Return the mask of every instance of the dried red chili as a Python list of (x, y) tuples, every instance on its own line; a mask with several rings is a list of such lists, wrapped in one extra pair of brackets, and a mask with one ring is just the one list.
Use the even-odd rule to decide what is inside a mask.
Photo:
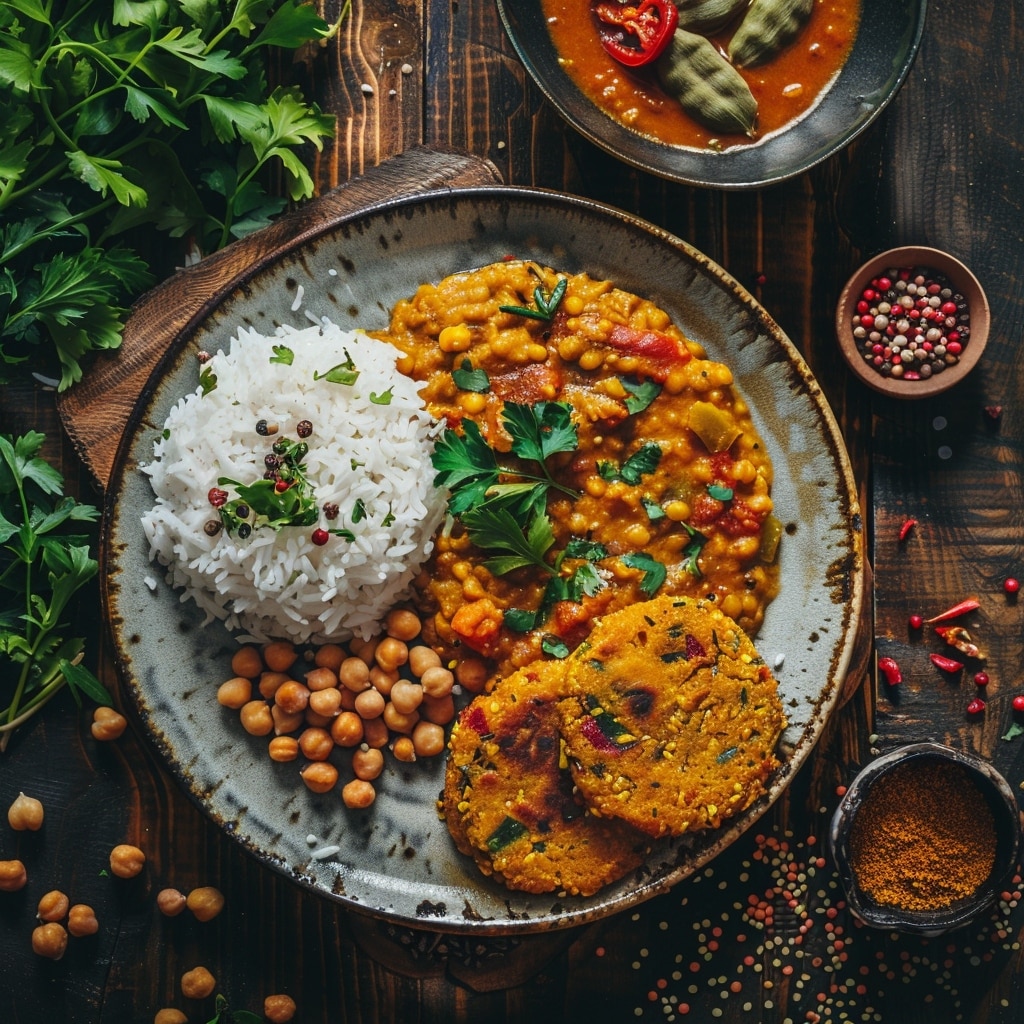
[(943, 612), (930, 618), (924, 620), (924, 624), (931, 624), (948, 620), (970, 612), (976, 610), (980, 607), (980, 602), (974, 598), (969, 598), (959, 602)]
[(603, 0), (592, 5), (592, 10), (598, 21), (598, 31), (601, 43), (607, 53), (625, 66), (638, 67), (651, 63), (665, 50), (672, 38), (678, 24), (678, 12), (673, 0), (639, 0), (634, 4), (613, 0)]
[(901, 542), (906, 539), (914, 527), (918, 524), (918, 520), (911, 518), (906, 518), (899, 529), (898, 540)]
[(962, 662), (956, 660), (936, 653), (933, 653), (929, 655), (933, 664), (944, 672), (956, 673), (962, 670), (964, 666)]
[(902, 682), (902, 674), (897, 662), (891, 657), (888, 656), (878, 659), (878, 668), (884, 675), (889, 686), (896, 686)]

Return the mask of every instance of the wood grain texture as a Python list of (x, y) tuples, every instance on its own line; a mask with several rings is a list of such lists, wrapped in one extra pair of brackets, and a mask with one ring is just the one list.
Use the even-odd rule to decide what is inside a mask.
[[(873, 671), (857, 670), (813, 757), (760, 829), (805, 857), (819, 853), (837, 791), (876, 750), (929, 736), (987, 754), (1016, 786), (1024, 777), (1024, 737), (1008, 740), (1012, 695), (1024, 690), (1022, 605), (1000, 589), (1007, 574), (1024, 578), (1023, 278), (1024, 23), (1015, 4), (931, 0), (922, 51), (896, 103), (854, 145), (798, 179), (748, 194), (694, 189), (657, 179), (621, 164), (565, 126), (530, 81), (502, 32), (493, 3), (462, 0), (357, 0), (335, 38), (279, 67), (278, 77), (296, 79), (338, 122), (337, 138), (308, 161), (325, 199), (335, 187), (370, 188), (360, 177), (419, 145), (473, 154), (507, 183), (562, 189), (623, 208), (673, 232), (717, 261), (757, 297), (805, 355), (842, 427), (861, 492), (874, 570), (868, 655), (889, 653), (902, 663), (906, 682), (897, 690), (877, 689)], [(62, 696), (15, 739), (0, 765), (0, 809), (21, 789), (42, 794), (49, 818), (42, 833), (27, 835), (0, 826), (0, 857), (23, 856), (30, 869), (29, 889), (0, 897), (0, 1021), (18, 1024), (149, 1022), (161, 1005), (181, 1006), (191, 1022), (210, 1020), (211, 1005), (183, 1000), (177, 984), (183, 970), (205, 962), (234, 1006), (257, 1010), (268, 991), (287, 991), (297, 999), (303, 1024), (479, 1022), (723, 1020), (734, 1024), (833, 1021), (1018, 1023), (1024, 1013), (1024, 901), (993, 924), (931, 942), (868, 932), (838, 910), (830, 932), (818, 891), (834, 902), (827, 862), (807, 891), (821, 909), (798, 945), (792, 910), (783, 898), (770, 927), (745, 913), (748, 897), (761, 897), (786, 853), (746, 838), (701, 874), (633, 912), (560, 936), (499, 947), (394, 930), (316, 899), (260, 865), (211, 825), (175, 784), (137, 727), (109, 748), (90, 739), (87, 713)], [(989, 294), (995, 327), (984, 362), (954, 393), (923, 403), (892, 403), (851, 382), (833, 347), (832, 304), (859, 259), (903, 241), (946, 247), (971, 265)], [(44, 429), (52, 455), (79, 494), (95, 497), (125, 400), (148, 376), (146, 344), (176, 328), (245, 263), (242, 247), (188, 273), (197, 290), (162, 307), (149, 335), (131, 334), (121, 355), (130, 370), (105, 424), (93, 418), (105, 371), (62, 399), (25, 387), (6, 388), (0, 406), (0, 430)], [(987, 651), (989, 710), (976, 721), (963, 710), (976, 688), (970, 676), (939, 678), (926, 656), (941, 646), (930, 632), (908, 631), (909, 613), (930, 614), (971, 593), (983, 604), (967, 621)], [(95, 903), (101, 934), (75, 943), (58, 965), (36, 958), (27, 947), (37, 898), (53, 886)], [(153, 896), (164, 885), (188, 888), (218, 884), (229, 900), (224, 915), (209, 924), (158, 915)], [(144, 877), (126, 886), (102, 872), (107, 850), (123, 840), (140, 844), (150, 856)], [(117, 686), (95, 602), (84, 600), (77, 613), (102, 679)], [(905, 516), (921, 520), (906, 543), (896, 541)], [(338, 17), (342, 0), (323, 0), (325, 16)], [(317, 206), (280, 229), (282, 238)], [(982, 409), (1002, 404), (998, 421)]]

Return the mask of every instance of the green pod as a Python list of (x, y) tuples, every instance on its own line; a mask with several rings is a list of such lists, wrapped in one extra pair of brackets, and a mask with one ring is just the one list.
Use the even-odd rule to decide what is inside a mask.
[(736, 69), (728, 63), (711, 41), (704, 37), (678, 28), (671, 42), (656, 64), (659, 79), (666, 92), (678, 101), (688, 114), (703, 125), (715, 131), (753, 135), (757, 112), (757, 103), (746, 82)]
[(703, 34), (712, 34), (723, 28), (748, 4), (749, 0), (675, 0), (679, 18), (677, 26), (688, 31)]
[(754, 0), (748, 10), (730, 42), (728, 50), (729, 58), (737, 67), (754, 67), (767, 63), (794, 40), (807, 23), (812, 12), (814, 0)]

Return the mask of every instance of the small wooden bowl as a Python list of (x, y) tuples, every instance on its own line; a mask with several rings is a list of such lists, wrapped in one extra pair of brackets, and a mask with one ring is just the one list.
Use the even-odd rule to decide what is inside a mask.
[[(852, 275), (842, 291), (836, 308), (836, 334), (841, 352), (854, 375), (875, 391), (900, 399), (924, 398), (944, 392), (962, 380), (978, 363), (988, 339), (991, 315), (988, 301), (980, 282), (961, 261), (941, 250), (922, 246), (903, 246), (883, 252), (865, 263)], [(875, 278), (889, 270), (904, 268), (927, 268), (946, 278), (955, 292), (962, 294), (968, 303), (970, 335), (964, 346), (958, 362), (925, 379), (911, 380), (884, 375), (864, 358), (861, 340), (854, 336), (854, 320), (857, 304), (865, 288)]]
[[(922, 742), (899, 747), (875, 759), (854, 778), (833, 815), (829, 838), (834, 861), (852, 913), (868, 926), (933, 937), (963, 926), (989, 908), (1006, 888), (1017, 867), (1021, 851), (1021, 823), (1016, 796), (1006, 780), (986, 761), (974, 755), (933, 742)], [(995, 859), (987, 879), (970, 895), (938, 909), (910, 910), (878, 902), (859, 885), (850, 841), (854, 823), (863, 809), (872, 786), (891, 771), (917, 758), (946, 764), (951, 771), (964, 771), (991, 811), (996, 834)]]

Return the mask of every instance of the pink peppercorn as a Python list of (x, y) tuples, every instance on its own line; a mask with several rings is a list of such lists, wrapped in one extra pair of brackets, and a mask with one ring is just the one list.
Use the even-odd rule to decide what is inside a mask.
[(318, 528), (311, 533), (311, 539), (314, 544), (318, 546), (323, 546), (328, 542), (330, 535), (326, 529)]
[(919, 614), (913, 614), (909, 616), (908, 623), (909, 627), (914, 630), (920, 630), (923, 626), (923, 617)]
[(976, 685), (980, 688), (986, 687), (989, 682), (989, 677), (987, 673), (983, 671), (978, 671), (973, 677)]
[(1020, 712), (1024, 712), (1024, 695), (1018, 695), (1013, 698), (1012, 705), (1014, 711)]
[(1010, 594), (1016, 594), (1020, 588), (1020, 583), (1018, 579), (1009, 576), (1004, 582), (1003, 587), (1005, 593)]
[(968, 703), (966, 711), (970, 715), (978, 715), (985, 711), (986, 706), (985, 701), (979, 698), (974, 698)]

